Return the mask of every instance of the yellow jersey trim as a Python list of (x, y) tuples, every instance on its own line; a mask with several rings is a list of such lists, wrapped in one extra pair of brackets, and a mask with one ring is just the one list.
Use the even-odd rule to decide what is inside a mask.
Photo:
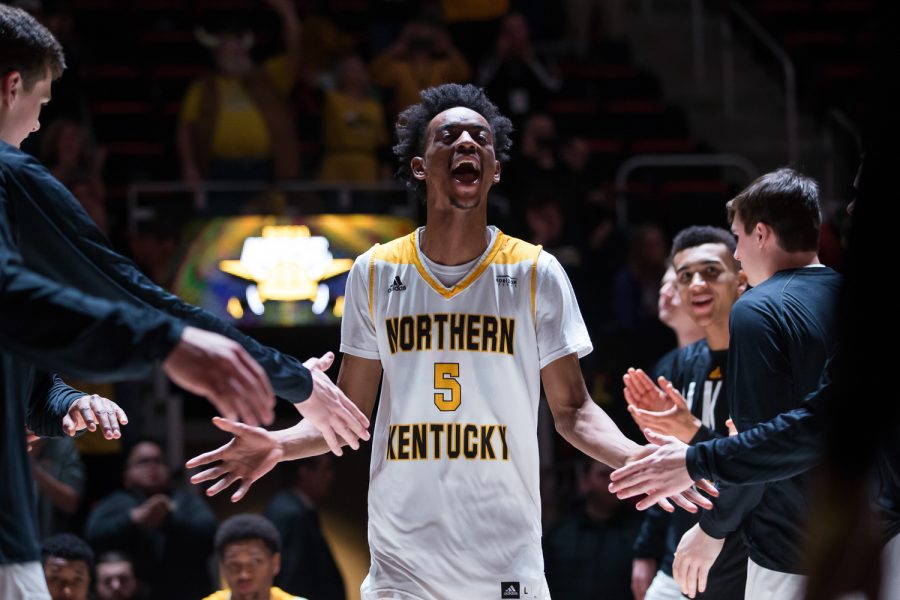
[(370, 316), (374, 324), (374, 281), (375, 259), (376, 254), (381, 246), (376, 244), (370, 256), (368, 271), (368, 299)]
[(510, 265), (532, 260), (536, 260), (542, 249), (542, 246), (529, 243), (517, 238), (504, 235), (505, 242), (496, 256), (493, 261), (496, 264), (505, 264)]
[(422, 278), (438, 293), (448, 300), (468, 288), (487, 268), (490, 264), (516, 264), (527, 261), (532, 261), (532, 283), (531, 298), (533, 316), (535, 307), (535, 297), (536, 265), (542, 247), (505, 235), (499, 229), (492, 245), (479, 264), (457, 284), (450, 288), (445, 287), (430, 274), (424, 265), (419, 254), (417, 238), (417, 231), (382, 245), (378, 245), (373, 249), (369, 266), (369, 310), (374, 322), (374, 273), (375, 259), (394, 264), (413, 264)]
[[(414, 232), (404, 236), (393, 240), (384, 244), (377, 245), (372, 254), (373, 258), (395, 264), (413, 264), (416, 258)], [(409, 245), (411, 239), (413, 244)]]
[(509, 238), (499, 231), (493, 244), (482, 260), (471, 272), (452, 288), (448, 288), (433, 278), (427, 270), (419, 257), (415, 231), (408, 238), (408, 247), (417, 270), (422, 277), (434, 290), (445, 298), (450, 299), (462, 292), (474, 282), (484, 272)]
[(536, 322), (536, 276), (538, 259), (542, 246), (536, 246), (537, 252), (534, 253), (531, 274), (531, 306), (533, 322)]

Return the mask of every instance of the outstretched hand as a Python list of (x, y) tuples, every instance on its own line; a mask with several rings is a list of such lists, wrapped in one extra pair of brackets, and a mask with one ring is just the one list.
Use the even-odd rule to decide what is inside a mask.
[(635, 506), (640, 510), (644, 510), (655, 504), (660, 504), (665, 510), (666, 497), (676, 498), (678, 494), (687, 493), (693, 498), (699, 496), (703, 500), (696, 504), (704, 508), (711, 508), (713, 503), (692, 489), (693, 484), (713, 496), (718, 496), (718, 490), (709, 482), (705, 480), (694, 482), (691, 478), (686, 466), (687, 445), (673, 436), (662, 436), (650, 430), (644, 430), (645, 435), (653, 444), (644, 447), (649, 450), (641, 454), (637, 458), (611, 474), (609, 490), (619, 498), (623, 499), (646, 494)]
[(343, 454), (341, 446), (345, 443), (355, 450), (359, 448), (359, 440), (369, 440), (369, 420), (363, 413), (325, 373), (332, 366), (335, 357), (331, 351), (318, 358), (311, 358), (304, 362), (312, 377), (313, 383), (312, 392), (308, 399), (294, 405), (299, 413), (306, 419), (321, 433), (329, 448), (337, 457)]
[(274, 468), (284, 455), (282, 447), (271, 433), (259, 427), (253, 427), (228, 419), (214, 416), (213, 424), (220, 429), (235, 436), (229, 442), (217, 449), (194, 457), (185, 464), (187, 468), (203, 467), (218, 462), (216, 465), (192, 476), (190, 480), (195, 484), (208, 481), (217, 480), (206, 491), (207, 496), (214, 496), (240, 479), (241, 484), (231, 497), (231, 502), (236, 502), (245, 496), (252, 484)]

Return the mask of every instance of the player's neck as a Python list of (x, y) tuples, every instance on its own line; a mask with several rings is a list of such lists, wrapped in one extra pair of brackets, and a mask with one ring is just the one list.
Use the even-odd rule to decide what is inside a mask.
[(685, 314), (680, 317), (673, 323), (665, 323), (673, 330), (676, 335), (678, 348), (683, 348), (700, 340), (705, 337), (705, 333), (704, 329)]
[(487, 248), (489, 240), (486, 229), (486, 216), (483, 211), (463, 211), (456, 209), (442, 211), (429, 210), (427, 218), (425, 231), (420, 242), (421, 251), (433, 262), (449, 266), (465, 264), (481, 256)]
[(773, 262), (775, 272), (785, 270), (803, 268), (808, 266), (821, 264), (816, 252), (795, 252), (793, 253), (780, 253)]
[(799, 269), (810, 266), (822, 264), (821, 263), (816, 252), (791, 252), (777, 251), (769, 258), (767, 266), (765, 281), (779, 272), (788, 270)]
[(12, 131), (5, 109), (0, 106), (0, 140), (7, 144), (17, 148), (19, 147), (14, 142), (11, 135)]
[(712, 322), (709, 326), (704, 328), (708, 347), (712, 350), (728, 350), (730, 340), (728, 319), (723, 323)]

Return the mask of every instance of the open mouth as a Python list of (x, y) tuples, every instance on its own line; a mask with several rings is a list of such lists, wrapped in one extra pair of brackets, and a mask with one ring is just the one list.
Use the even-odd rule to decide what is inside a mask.
[(476, 182), (480, 179), (481, 171), (480, 167), (475, 161), (465, 159), (456, 163), (451, 169), (451, 176), (457, 181), (464, 184), (472, 184)]
[(711, 296), (700, 296), (692, 298), (691, 303), (692, 307), (696, 309), (702, 309), (710, 307), (712, 305), (713, 299)]

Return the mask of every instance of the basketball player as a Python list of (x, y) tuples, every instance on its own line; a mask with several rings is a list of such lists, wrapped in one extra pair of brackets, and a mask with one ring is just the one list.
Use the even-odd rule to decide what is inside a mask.
[[(510, 123), (477, 87), (449, 84), (422, 91), (422, 102), (405, 110), (398, 122), (400, 173), (427, 202), (426, 226), (358, 257), (349, 275), (342, 328), (343, 361), (337, 383), (366, 414), (371, 414), (380, 378), (382, 390), (374, 435), (369, 494), (370, 571), (361, 588), (363, 600), (463, 598), (548, 598), (543, 572), (536, 425), (541, 382), (560, 433), (571, 443), (600, 462), (620, 466), (640, 451), (589, 397), (577, 360), (592, 349), (572, 288), (557, 260), (539, 248), (508, 236), (486, 223), (487, 194), (501, 176), (500, 163), (510, 146)], [(291, 429), (274, 433), (216, 418), (218, 426), (236, 437), (227, 445), (188, 461), (189, 468), (223, 461), (192, 478), (193, 482), (217, 480), (206, 493), (215, 495), (239, 479), (243, 480), (232, 500), (240, 500), (252, 483), (280, 461), (325, 452), (321, 436), (302, 422)], [(312, 368), (327, 368), (334, 358), (328, 354)], [(680, 505), (697, 510), (684, 496), (672, 497)], [(708, 502), (694, 492), (688, 498), (707, 507)]]

